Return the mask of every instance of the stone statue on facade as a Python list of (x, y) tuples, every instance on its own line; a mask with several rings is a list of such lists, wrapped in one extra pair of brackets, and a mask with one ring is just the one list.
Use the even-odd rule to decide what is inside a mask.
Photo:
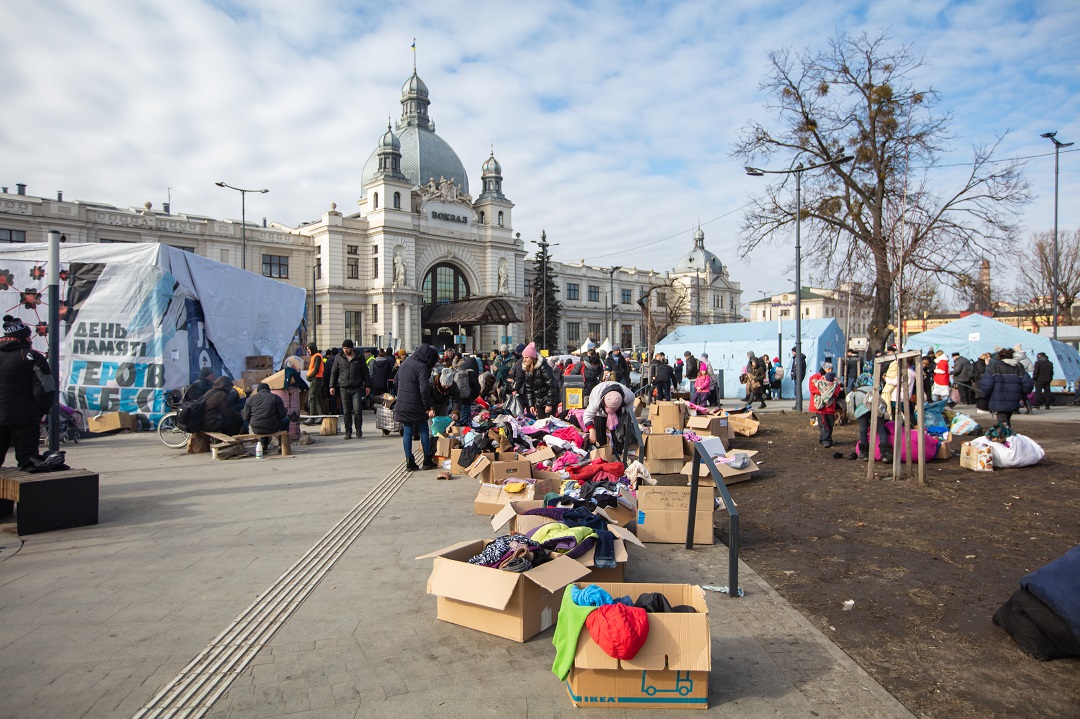
[(406, 267), (405, 262), (401, 254), (397, 254), (394, 258), (393, 263), (393, 284), (397, 286), (406, 286)]
[(497, 294), (502, 295), (507, 294), (508, 276), (505, 265), (501, 265), (498, 270), (498, 275)]

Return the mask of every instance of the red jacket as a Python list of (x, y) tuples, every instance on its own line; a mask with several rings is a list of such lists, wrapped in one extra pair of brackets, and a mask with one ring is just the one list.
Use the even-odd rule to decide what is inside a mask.
[(837, 389), (835, 390), (830, 402), (823, 408), (817, 409), (815, 403), (815, 397), (821, 394), (817, 386), (817, 381), (824, 381), (824, 376), (819, 372), (809, 377), (810, 399), (809, 411), (813, 413), (830, 414), (836, 414), (837, 410), (836, 408), (837, 402), (842, 395), (842, 387), (838, 384)]
[(935, 369), (934, 380), (935, 385), (949, 386), (950, 373), (949, 375), (948, 359), (943, 358), (937, 361)]

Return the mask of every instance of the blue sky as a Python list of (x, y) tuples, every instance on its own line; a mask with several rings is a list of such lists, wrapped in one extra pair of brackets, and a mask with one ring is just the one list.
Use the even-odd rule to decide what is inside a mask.
[[(391, 117), (400, 116), (400, 88), (412, 71), (411, 41), (416, 37), (418, 72), (430, 88), (436, 130), (459, 154), (475, 186), (491, 145), (504, 170), (504, 190), (515, 204), (513, 227), (529, 240), (546, 230), (556, 259), (666, 269), (692, 245), (692, 227), (702, 222), (707, 246), (729, 265), (732, 279), (742, 283), (745, 301), (787, 289), (793, 251), (782, 243), (741, 258), (738, 253), (740, 209), (760, 186), (728, 152), (740, 129), (752, 118), (770, 122), (758, 84), (765, 76), (769, 49), (822, 47), (835, 32), (875, 34), (884, 28), (927, 60), (915, 80), (941, 92), (940, 110), (953, 113), (952, 140), (941, 164), (969, 161), (972, 145), (987, 144), (1009, 129), (1000, 157), (1045, 155), (1053, 148), (1038, 134), (1057, 129), (1062, 140), (1080, 140), (1080, 6), (1075, 0), (947, 2), (808, 2), (741, 0), (725, 2), (485, 2), (373, 3), (279, 0), (160, 3), (48, 1), (0, 4), (0, 61), (5, 70), (0, 138), (0, 185), (26, 182), (31, 194), (140, 206), (147, 199), (159, 208), (171, 187), (173, 211), (222, 217), (239, 215), (236, 193), (214, 187), (214, 181), (272, 190), (250, 199), (249, 214), (293, 225), (315, 219), (335, 201), (346, 212), (359, 197), (362, 166)], [(1025, 170), (1036, 197), (1020, 220), (1029, 231), (1053, 227), (1053, 155), (1030, 159)], [(1062, 154), (1060, 227), (1080, 227), (1080, 154)], [(930, 177), (943, 191), (956, 182), (963, 167), (934, 170)], [(1013, 282), (995, 265), (995, 282)]]

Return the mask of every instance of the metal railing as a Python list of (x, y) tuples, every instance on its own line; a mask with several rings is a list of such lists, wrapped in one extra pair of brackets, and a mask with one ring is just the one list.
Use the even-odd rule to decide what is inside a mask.
[(690, 491), (685, 549), (692, 549), (694, 545), (693, 539), (695, 530), (700, 465), (704, 461), (720, 494), (729, 517), (728, 561), (728, 594), (731, 598), (740, 596), (738, 581), (738, 556), (740, 545), (739, 511), (727, 490), (725, 481), (712, 459), (698, 443), (693, 443), (694, 451), (692, 462), (690, 481)]

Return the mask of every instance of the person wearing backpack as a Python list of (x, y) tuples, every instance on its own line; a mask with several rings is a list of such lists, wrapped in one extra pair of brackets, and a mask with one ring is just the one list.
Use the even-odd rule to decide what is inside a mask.
[(3, 319), (3, 336), (0, 340), (0, 465), (4, 461), (9, 447), (13, 447), (17, 465), (21, 468), (32, 467), (35, 461), (43, 459), (38, 450), (41, 420), (54, 403), (56, 385), (45, 356), (32, 349), (30, 338), (33, 330), (19, 318), (7, 314)]
[(191, 431), (216, 432), (231, 435), (237, 434), (242, 430), (243, 420), (241, 414), (234, 409), (232, 396), (233, 382), (229, 377), (220, 377), (214, 383), (211, 390), (196, 401), (203, 406), (203, 415), (200, 427)]
[(828, 371), (823, 374), (819, 371), (810, 377), (810, 412), (817, 415), (819, 431), (819, 442), (822, 446), (827, 448), (832, 446), (832, 432), (837, 412), (837, 402), (843, 395), (843, 389), (836, 380), (836, 376), (829, 365)]
[(186, 387), (181, 396), (181, 402), (192, 402), (198, 400), (211, 389), (216, 378), (211, 367), (204, 367), (200, 369), (198, 379), (194, 382)]
[(459, 360), (453, 368), (444, 369), (440, 378), (440, 383), (450, 390), (451, 404), (450, 416), (461, 426), (469, 426), (472, 416), (475, 411), (475, 403), (480, 394), (480, 386), (478, 376), (471, 361)]

